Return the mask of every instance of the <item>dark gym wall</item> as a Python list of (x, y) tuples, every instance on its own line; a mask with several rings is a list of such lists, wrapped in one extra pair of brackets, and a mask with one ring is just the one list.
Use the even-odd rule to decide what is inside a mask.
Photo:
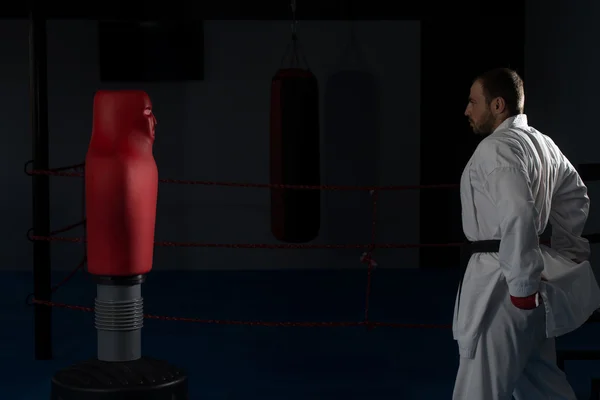
[[(98, 78), (96, 25), (90, 21), (52, 21), (48, 25), (50, 160), (54, 167), (83, 161), (90, 135), (93, 93), (100, 88), (143, 88), (152, 96), (158, 121), (155, 155), (161, 176), (167, 178), (263, 183), (269, 180), (269, 123), (270, 83), (290, 38), (289, 21), (206, 21), (205, 26), (205, 80), (200, 82), (126, 85), (121, 84), (101, 85)], [(301, 21), (298, 27), (301, 44), (310, 65), (320, 81), (323, 142), (323, 175), (330, 184), (418, 184), (419, 103), (420, 23), (415, 21), (362, 21), (354, 24), (359, 57), (348, 53), (351, 23), (342, 21)], [(3, 258), (0, 268), (31, 270), (30, 245), (24, 238), (31, 219), (30, 180), (22, 173), (22, 166), (31, 156), (28, 106), (27, 51), (27, 21), (0, 21), (0, 49), (5, 60), (0, 78), (8, 90), (0, 92), (0, 119), (5, 120), (0, 159), (5, 181), (11, 189), (1, 202), (5, 226), (0, 240)], [(225, 243), (276, 243), (270, 234), (268, 190), (225, 188), (165, 184), (160, 186), (156, 240)], [(165, 269), (274, 269), (297, 268), (364, 268), (360, 261), (361, 250), (335, 252), (306, 250), (296, 251), (189, 249), (157, 248), (154, 267)], [(379, 239), (386, 242), (418, 242), (418, 192), (387, 194), (380, 200)], [(324, 207), (341, 208), (345, 214), (334, 227), (325, 219), (318, 243), (369, 242), (370, 225), (364, 217), (371, 209), (358, 210), (351, 207), (367, 202), (369, 193), (348, 193), (335, 197), (323, 195)], [(344, 88), (329, 83), (329, 76), (346, 69), (366, 71), (376, 84), (377, 119), (361, 126), (361, 132), (347, 122), (355, 112)], [(81, 180), (69, 178), (51, 178), (51, 215), (53, 228), (76, 222), (81, 216)], [(53, 269), (73, 269), (84, 249), (75, 244), (52, 244)], [(418, 267), (417, 251), (380, 251), (376, 259), (382, 267)], [(349, 154), (360, 157), (343, 161), (348, 168), (337, 169), (339, 157), (347, 158)], [(373, 176), (356, 178), (353, 171), (374, 170)], [(362, 154), (355, 150), (368, 148), (376, 154)], [(331, 144), (334, 133), (340, 144), (337, 148)], [(331, 131), (335, 125), (344, 126), (343, 130)]]
[[(583, 1), (569, 2), (562, 0), (527, 0), (526, 21), (525, 63), (528, 77), (525, 81), (526, 101), (526, 110), (531, 124), (551, 137), (561, 148), (575, 166), (581, 164), (600, 163), (600, 138), (597, 125), (598, 104), (597, 97), (600, 90), (600, 81), (597, 76), (600, 69), (600, 54), (596, 51), (600, 30), (597, 20), (600, 15), (600, 3)], [(588, 183), (588, 193), (591, 201), (590, 214), (586, 228), (587, 233), (600, 233), (600, 181)], [(600, 264), (599, 260), (600, 244), (592, 244), (592, 266), (596, 273), (596, 278), (600, 280)]]
[[(427, 19), (422, 22), (421, 139), (421, 181), (422, 185), (454, 184), (458, 183), (464, 167), (480, 139), (473, 134), (464, 115), (472, 79), (481, 73), (496, 67), (509, 67), (517, 70), (526, 80), (524, 64), (525, 39), (525, 10), (522, 1), (513, 1), (515, 5), (511, 9), (510, 28), (506, 27), (509, 19), (503, 15), (491, 15), (486, 18), (443, 19)], [(459, 189), (431, 189), (422, 191), (420, 207), (421, 218), (420, 233), (421, 243), (456, 243), (465, 240), (462, 228)], [(460, 249), (456, 247), (442, 248), (423, 248), (420, 253), (420, 266), (425, 267), (456, 267)], [(496, 26), (499, 31), (494, 37)]]
[[(422, 26), (437, 28), (423, 31), (423, 42), (437, 40), (444, 44), (420, 46), (421, 30), (416, 22), (383, 22), (361, 23), (361, 45), (382, 88), (380, 126), (385, 127), (385, 140), (380, 143), (379, 184), (455, 183), (475, 143), (462, 114), (472, 76), (491, 65), (481, 55), (489, 50), (488, 33), (499, 26), (510, 37), (521, 26), (504, 17), (499, 20), (425, 21)], [(156, 154), (162, 177), (173, 177), (264, 182), (268, 179), (268, 85), (289, 37), (289, 22), (207, 22), (207, 80), (191, 84), (155, 84), (147, 87), (154, 100), (160, 121)], [(526, 71), (526, 111), (532, 124), (555, 139), (574, 164), (599, 161), (595, 144), (595, 97), (600, 59), (592, 50), (600, 29), (593, 22), (600, 14), (600, 6), (590, 3), (571, 6), (551, 17), (543, 10), (549, 3), (539, 0), (527, 2), (524, 42), (520, 37), (504, 49), (519, 51), (523, 42)], [(0, 166), (7, 189), (0, 203), (4, 217), (0, 238), (2, 261), (0, 268), (30, 270), (30, 245), (23, 237), (31, 223), (30, 180), (22, 174), (22, 164), (31, 157), (30, 146), (26, 21), (1, 21), (0, 26), (0, 49), (6, 61), (0, 67), (0, 79), (4, 90), (0, 92), (0, 117), (4, 122), (0, 145)], [(55, 166), (79, 162), (85, 153), (91, 124), (91, 101), (94, 90), (99, 89), (93, 24), (88, 21), (51, 21), (49, 27), (51, 162)], [(254, 191), (241, 203), (238, 189), (226, 189), (161, 185), (157, 238), (164, 240), (231, 242), (272, 242), (268, 224), (268, 200), (265, 193)], [(417, 193), (398, 193), (382, 198), (381, 241), (406, 242), (443, 242), (462, 238), (458, 197), (436, 197), (434, 192), (424, 192), (420, 220), (416, 216), (420, 201)], [(156, 268), (210, 268), (361, 267), (356, 251), (340, 252), (333, 261), (327, 252), (299, 252), (290, 261), (288, 252), (267, 252), (157, 249)], [(324, 89), (329, 75), (338, 68), (334, 50), (347, 39), (348, 29), (342, 22), (300, 22), (300, 38)], [(56, 227), (78, 220), (80, 213), (80, 182), (76, 179), (52, 178), (52, 225)], [(418, 252), (402, 250), (377, 251), (381, 267), (418, 267)], [(53, 269), (71, 269), (84, 249), (73, 244), (53, 244)], [(424, 253), (420, 264), (425, 267), (449, 264), (435, 254), (449, 255), (438, 250)], [(596, 184), (589, 185), (592, 208), (588, 231), (600, 231), (593, 204), (599, 192)], [(324, 231), (320, 242), (336, 242), (334, 232)], [(424, 62), (423, 70), (430, 78), (420, 80), (421, 48)], [(444, 81), (440, 71), (458, 72)], [(436, 129), (445, 134), (426, 141), (427, 134), (436, 136)], [(362, 241), (362, 228), (356, 228), (357, 241)], [(558, 11), (567, 1), (554, 0)], [(243, 162), (242, 168), (231, 162), (232, 158)], [(447, 161), (442, 168), (437, 157)]]
[[(559, 146), (574, 165), (600, 162), (597, 149), (600, 145), (594, 116), (597, 112), (595, 97), (600, 85), (597, 74), (600, 69), (600, 57), (594, 50), (600, 29), (595, 22), (600, 14), (600, 4), (592, 2), (568, 2), (564, 0), (516, 0), (503, 3), (500, 12), (508, 15), (488, 14), (483, 18), (422, 21), (421, 150), (421, 180), (422, 184), (458, 183), (464, 166), (479, 141), (471, 133), (463, 113), (471, 80), (480, 72), (499, 66), (509, 66), (518, 70), (524, 77), (526, 97), (525, 110), (530, 124), (551, 137)], [(423, 191), (421, 199), (421, 243), (455, 242), (464, 240), (461, 224), (460, 200), (455, 190), (441, 191)], [(458, 256), (458, 249), (423, 249), (420, 255), (420, 266), (455, 266)], [(600, 214), (596, 212), (595, 202), (600, 194), (600, 183), (590, 182), (588, 188), (592, 204), (586, 232), (591, 233), (600, 231)], [(592, 257), (600, 247), (592, 244)], [(600, 278), (600, 265), (593, 264)]]

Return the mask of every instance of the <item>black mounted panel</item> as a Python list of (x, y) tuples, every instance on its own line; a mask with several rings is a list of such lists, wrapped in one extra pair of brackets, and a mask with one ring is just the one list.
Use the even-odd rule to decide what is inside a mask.
[(146, 22), (128, 21), (100, 21), (98, 27), (98, 46), (100, 70), (100, 79), (104, 82), (143, 82), (204, 80), (204, 34), (202, 21), (179, 22), (157, 21)]

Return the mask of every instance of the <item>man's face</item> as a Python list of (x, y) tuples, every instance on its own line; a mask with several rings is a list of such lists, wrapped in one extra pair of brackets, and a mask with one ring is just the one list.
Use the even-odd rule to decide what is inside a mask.
[(474, 133), (485, 136), (490, 134), (494, 130), (495, 122), (495, 118), (491, 111), (491, 109), (486, 100), (482, 86), (479, 81), (475, 81), (470, 90), (469, 101), (464, 114), (468, 119), (471, 127)]

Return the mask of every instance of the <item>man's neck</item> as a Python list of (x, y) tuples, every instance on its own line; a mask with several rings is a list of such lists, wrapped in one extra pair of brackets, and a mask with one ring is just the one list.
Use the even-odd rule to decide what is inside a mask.
[(492, 133), (505, 121), (511, 116), (503, 115), (497, 117), (495, 122), (492, 128)]

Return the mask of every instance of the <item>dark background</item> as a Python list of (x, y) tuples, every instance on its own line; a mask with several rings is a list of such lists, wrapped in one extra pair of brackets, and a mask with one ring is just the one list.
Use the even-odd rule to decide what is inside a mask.
[[(552, 137), (575, 164), (598, 163), (595, 114), (600, 60), (595, 53), (600, 5), (591, 2), (543, 1), (410, 3), (326, 1), (298, 3), (300, 43), (320, 86), (323, 183), (337, 184), (406, 185), (458, 183), (461, 171), (477, 142), (463, 115), (472, 78), (486, 69), (505, 65), (517, 69), (526, 79), (526, 110), (531, 124)], [(144, 89), (150, 94), (159, 123), (154, 155), (162, 178), (261, 183), (269, 181), (269, 124), (270, 84), (290, 39), (290, 11), (286, 1), (240, 2), (109, 2), (93, 3), (52, 2), (47, 30), (50, 166), (82, 163), (90, 137), (93, 94), (99, 89)], [(190, 377), (190, 398), (267, 399), (450, 399), (458, 362), (456, 346), (449, 328), (456, 293), (458, 256), (456, 249), (378, 250), (374, 256), (380, 267), (372, 274), (368, 320), (400, 324), (397, 329), (265, 327), (146, 319), (144, 331), (144, 353), (184, 367)], [(0, 313), (9, 328), (0, 331), (0, 364), (4, 373), (3, 392), (13, 399), (48, 398), (50, 377), (60, 369), (95, 355), (96, 342), (93, 313), (53, 308), (51, 329), (49, 307), (30, 307), (23, 301), (32, 288), (32, 245), (24, 237), (32, 224), (31, 179), (23, 173), (23, 163), (31, 157), (27, 6), (17, 3), (0, 9), (0, 122), (0, 170), (5, 184), (1, 204), (3, 228), (0, 232), (3, 278), (0, 282)], [(243, 321), (365, 321), (367, 274), (358, 250), (231, 250), (157, 247), (154, 266), (143, 288), (145, 308), (153, 315)], [(223, 243), (276, 243), (271, 234), (268, 190), (165, 184), (160, 186), (156, 240)], [(447, 189), (381, 193), (379, 201), (378, 242), (443, 243), (462, 240), (458, 191)], [(368, 243), (370, 239), (370, 194), (328, 191), (322, 195), (322, 232), (314, 243)], [(78, 178), (50, 178), (51, 225), (55, 229), (81, 219), (82, 183)], [(62, 282), (83, 256), (83, 245), (52, 242), (52, 283)], [(83, 272), (51, 297), (57, 303), (93, 306), (95, 283)], [(590, 378), (598, 376), (598, 363), (568, 361), (566, 372), (580, 398), (589, 398)], [(598, 326), (593, 323), (557, 340), (558, 349), (597, 349)], [(98, 23), (133, 22), (142, 12), (145, 34), (107, 36)], [(592, 212), (587, 232), (600, 231), (594, 208), (597, 184), (591, 183)], [(135, 52), (125, 49), (128, 39), (141, 44)], [(43, 262), (37, 265), (43, 279), (48, 271)], [(170, 35), (155, 33), (167, 25)], [(66, 235), (82, 235), (81, 229)]]
[[(593, 24), (584, 23), (595, 11), (592, 4), (570, 8), (560, 19), (546, 12), (549, 2), (506, 1), (497, 7), (483, 8), (472, 1), (446, 7), (427, 3), (397, 7), (391, 3), (328, 1), (297, 4), (298, 31), (304, 54), (320, 82), (323, 182), (333, 184), (415, 185), (457, 183), (463, 167), (477, 143), (463, 115), (470, 83), (478, 73), (497, 66), (510, 66), (521, 73), (526, 82), (526, 110), (532, 124), (552, 137), (576, 165), (598, 161), (588, 141), (594, 140), (591, 111), (596, 59), (588, 50), (593, 43)], [(100, 88), (142, 88), (151, 95), (159, 122), (155, 153), (161, 177), (260, 183), (268, 181), (268, 122), (270, 81), (290, 40), (290, 5), (276, 1), (253, 4), (234, 2), (209, 5), (199, 2), (171, 2), (151, 7), (133, 2), (126, 11), (106, 2), (92, 10), (74, 5), (49, 9), (48, 48), (50, 162), (53, 167), (83, 161), (89, 137), (93, 93)], [(157, 240), (184, 241), (274, 243), (269, 228), (269, 202), (266, 190), (162, 185), (159, 198)], [(6, 9), (0, 23), (0, 49), (4, 55), (2, 118), (5, 122), (1, 157), (6, 181), (12, 189), (3, 201), (8, 226), (24, 232), (31, 224), (29, 181), (21, 172), (22, 161), (30, 158), (27, 63), (27, 33), (26, 9)], [(381, 242), (438, 243), (462, 241), (459, 200), (456, 189), (384, 192), (379, 199), (378, 238)], [(290, 257), (287, 251), (231, 251), (188, 249), (176, 251), (158, 248), (155, 269), (225, 269), (362, 268), (356, 251), (303, 251)], [(323, 229), (316, 243), (369, 242), (370, 200), (366, 193), (324, 193)], [(148, 39), (140, 59), (148, 62), (135, 64), (121, 51), (129, 78), (116, 83), (109, 50), (117, 51), (114, 38), (103, 32), (107, 22), (132, 21), (141, 11), (145, 20), (167, 26), (181, 48), (176, 53), (164, 40)], [(377, 259), (382, 268), (451, 267), (457, 264), (457, 249), (378, 250)], [(51, 181), (51, 227), (64, 226), (79, 219), (81, 184), (76, 179), (56, 178)], [(29, 269), (29, 243), (6, 231), (3, 269)], [(53, 269), (70, 269), (73, 263), (73, 245), (57, 244), (53, 248)], [(370, 92), (358, 83), (335, 80), (344, 71), (360, 71), (371, 80)], [(133, 82), (136, 75), (148, 81), (157, 76), (162, 82)]]

